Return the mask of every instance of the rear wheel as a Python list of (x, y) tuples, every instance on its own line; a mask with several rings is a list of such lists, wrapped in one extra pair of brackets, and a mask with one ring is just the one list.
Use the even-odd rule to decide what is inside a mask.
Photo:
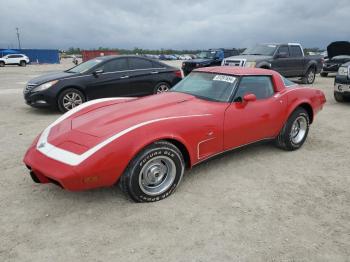
[(21, 60), (19, 65), (23, 67), (27, 66), (26, 65), (26, 62), (22, 60), (22, 62)]
[(154, 90), (154, 94), (155, 94), (161, 93), (169, 91), (170, 87), (170, 85), (169, 84), (165, 82), (160, 82), (162, 83), (158, 83), (155, 88)]
[(4, 67), (5, 66), (5, 62), (1, 61), (0, 62), (0, 67)]
[(310, 67), (307, 71), (305, 75), (302, 79), (302, 83), (305, 84), (312, 84), (314, 82), (316, 74), (316, 69), (314, 67)]
[(321, 77), (327, 77), (328, 75), (328, 73), (322, 72), (320, 74)]
[(60, 111), (64, 113), (85, 102), (85, 98), (84, 94), (80, 91), (74, 88), (69, 88), (60, 93), (60, 95), (58, 97), (58, 107)]
[(337, 102), (344, 102), (345, 99), (344, 98), (343, 94), (342, 94), (338, 92), (334, 92), (334, 97)]
[(308, 134), (309, 128), (310, 118), (306, 110), (302, 108), (297, 108), (290, 116), (280, 132), (280, 133), (276, 139), (277, 146), (281, 148), (286, 150), (291, 151), (298, 149), (302, 146), (306, 139)]
[(135, 202), (152, 202), (161, 200), (171, 195), (174, 191), (181, 180), (184, 172), (185, 165), (183, 157), (181, 153), (177, 147), (171, 143), (164, 141), (158, 141), (145, 148), (131, 161), (121, 178), (119, 184), (122, 190), (132, 198)]

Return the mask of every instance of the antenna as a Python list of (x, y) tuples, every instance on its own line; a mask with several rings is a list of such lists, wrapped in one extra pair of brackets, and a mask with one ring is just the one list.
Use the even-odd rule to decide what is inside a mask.
[(16, 27), (16, 33), (17, 31), (16, 35), (17, 33), (18, 44), (18, 48), (21, 49), (21, 45), (20, 38), (19, 29), (20, 28)]

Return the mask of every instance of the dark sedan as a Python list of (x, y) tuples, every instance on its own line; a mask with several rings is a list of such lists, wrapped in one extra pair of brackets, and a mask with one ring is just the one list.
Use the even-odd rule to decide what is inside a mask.
[(112, 97), (143, 96), (163, 92), (168, 90), (183, 78), (180, 70), (157, 61), (143, 57), (135, 56), (107, 56), (95, 58), (63, 72), (49, 74), (35, 78), (29, 81), (24, 90), (24, 97), (27, 104), (34, 107), (47, 107), (58, 108), (60, 111), (65, 112), (89, 100), (100, 98)]

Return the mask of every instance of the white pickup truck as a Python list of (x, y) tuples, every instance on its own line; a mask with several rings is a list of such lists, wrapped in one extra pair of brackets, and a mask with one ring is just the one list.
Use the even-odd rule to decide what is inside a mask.
[(11, 54), (4, 56), (0, 58), (0, 67), (4, 67), (6, 65), (13, 65), (26, 66), (30, 61), (28, 57), (26, 55), (22, 54)]

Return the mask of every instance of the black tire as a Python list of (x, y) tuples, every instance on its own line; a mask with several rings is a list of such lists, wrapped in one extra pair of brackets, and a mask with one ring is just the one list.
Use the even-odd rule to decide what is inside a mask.
[(169, 84), (165, 82), (162, 82), (158, 83), (154, 89), (154, 94), (162, 93), (165, 92), (169, 91), (170, 87), (171, 88), (170, 84)]
[(328, 73), (322, 72), (320, 74), (321, 77), (327, 77), (328, 75)]
[(25, 67), (26, 65), (26, 61), (22, 60), (21, 60), (19, 64), (19, 66)]
[(340, 93), (335, 91), (334, 93), (334, 97), (336, 101), (341, 103), (345, 101), (343, 94)]
[[(278, 147), (288, 151), (292, 151), (298, 149), (302, 146), (306, 139), (308, 134), (309, 129), (310, 117), (305, 109), (298, 107), (289, 117), (276, 139), (276, 143)], [(294, 124), (297, 120), (298, 119), (304, 119), (303, 122), (305, 119), (305, 130), (303, 136), (300, 136), (300, 140), (295, 139), (298, 134), (299, 136), (298, 132), (294, 137), (293, 130)], [(302, 133), (299, 134), (302, 135)]]
[(5, 66), (5, 62), (1, 61), (0, 62), (0, 67), (4, 67)]
[[(150, 145), (141, 151), (129, 164), (123, 175), (120, 177), (119, 185), (124, 193), (125, 193), (136, 202), (153, 202), (161, 200), (171, 195), (181, 181), (185, 167), (185, 163), (182, 155), (179, 149), (171, 143), (164, 141), (159, 141)], [(155, 164), (151, 165), (153, 163), (160, 163), (166, 166), (163, 161), (168, 161), (172, 163), (170, 169), (168, 165), (165, 172), (158, 172), (161, 168), (152, 173), (152, 168), (159, 167)], [(152, 178), (161, 180), (154, 183), (159, 183), (158, 185), (148, 186), (147, 183), (150, 179), (153, 182)], [(144, 173), (149, 174), (148, 176), (144, 176)], [(148, 179), (145, 184), (144, 181)], [(151, 190), (155, 190), (152, 193)]]
[[(60, 93), (57, 100), (58, 108), (62, 113), (66, 112), (73, 108), (78, 105), (83, 103), (87, 100), (86, 99), (83, 93), (80, 91), (74, 88), (68, 88), (70, 89), (66, 89)], [(70, 96), (71, 93), (73, 97), (75, 93), (76, 96), (79, 96), (81, 103), (76, 100), (76, 102), (74, 102), (75, 105), (72, 104), (70, 109), (68, 108), (70, 107), (65, 106), (65, 102), (67, 98), (66, 96)]]
[(316, 76), (316, 69), (314, 67), (310, 67), (307, 71), (303, 78), (302, 79), (302, 83), (305, 84), (313, 84)]

